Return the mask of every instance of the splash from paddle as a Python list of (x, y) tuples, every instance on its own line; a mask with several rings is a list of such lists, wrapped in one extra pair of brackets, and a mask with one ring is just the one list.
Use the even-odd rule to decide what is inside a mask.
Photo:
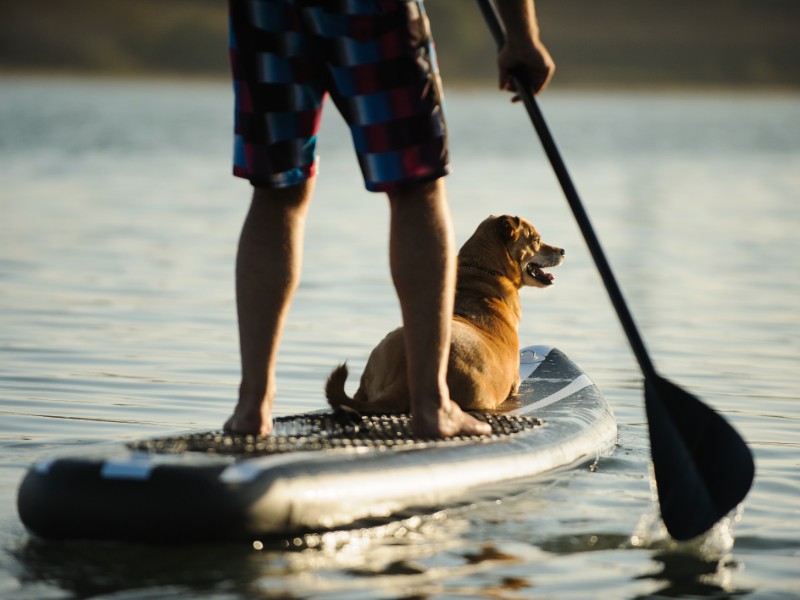
[[(588, 246), (644, 377), (644, 391), (652, 458), (662, 518), (669, 534), (676, 540), (688, 540), (706, 532), (743, 500), (752, 484), (755, 469), (752, 454), (743, 439), (723, 417), (694, 396), (657, 374), (600, 244), (547, 125), (530, 89), (519, 77), (512, 76), (513, 85), (527, 111)], [(477, 1), (499, 49), (505, 43), (505, 34), (491, 0)]]

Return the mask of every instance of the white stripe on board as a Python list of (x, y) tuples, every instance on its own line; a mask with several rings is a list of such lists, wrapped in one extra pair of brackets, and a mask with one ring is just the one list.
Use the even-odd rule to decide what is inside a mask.
[(152, 470), (157, 466), (158, 461), (147, 455), (137, 454), (133, 454), (128, 457), (120, 459), (111, 459), (104, 462), (101, 471), (101, 477), (108, 479), (118, 479), (141, 480), (149, 479)]
[(586, 374), (583, 374), (564, 387), (552, 394), (533, 403), (509, 412), (508, 414), (520, 416), (526, 414), (557, 402), (587, 387), (594, 385), (592, 381)]
[(38, 462), (34, 466), (34, 470), (38, 473), (43, 475), (47, 475), (53, 463), (58, 459), (54, 458), (48, 458)]

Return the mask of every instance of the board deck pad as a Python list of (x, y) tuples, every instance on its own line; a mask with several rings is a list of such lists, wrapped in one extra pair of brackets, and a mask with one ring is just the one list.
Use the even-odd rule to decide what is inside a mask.
[(444, 439), (427, 438), (415, 436), (410, 429), (411, 421), (409, 414), (359, 414), (325, 412), (281, 417), (275, 418), (273, 434), (268, 436), (243, 435), (220, 432), (197, 433), (136, 441), (126, 445), (132, 450), (158, 454), (177, 454), (189, 452), (230, 455), (244, 458), (286, 453), (358, 448), (374, 449), (385, 448), (423, 448), (446, 445), (456, 442), (486, 442), (513, 435), (542, 425), (543, 421), (534, 417), (471, 412), (477, 419), (490, 423), (493, 434), (484, 436), (454, 436)]
[(50, 539), (95, 539), (154, 542), (246, 540), (355, 527), (359, 524), (429, 512), (473, 499), (475, 494), (509, 493), (514, 484), (526, 489), (532, 477), (593, 461), (614, 449), (617, 433), (616, 421), (604, 397), (588, 376), (560, 350), (547, 346), (530, 346), (520, 351), (520, 391), (494, 413), (471, 413), (492, 425), (491, 435), (428, 439), (412, 435), (409, 415), (319, 411), (276, 418), (271, 436), (249, 436), (213, 431), (164, 436), (130, 442), (92, 445), (42, 459), (31, 467), (19, 487), (17, 503), (22, 522), (33, 534)]

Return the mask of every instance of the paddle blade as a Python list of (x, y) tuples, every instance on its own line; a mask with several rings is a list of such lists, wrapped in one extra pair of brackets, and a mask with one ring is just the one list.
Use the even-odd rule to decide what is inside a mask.
[(692, 395), (656, 374), (645, 380), (645, 400), (650, 436), (652, 457), (662, 518), (669, 533), (675, 540), (688, 540), (706, 532), (743, 500), (751, 486), (755, 470), (752, 454), (743, 439), (724, 418)]

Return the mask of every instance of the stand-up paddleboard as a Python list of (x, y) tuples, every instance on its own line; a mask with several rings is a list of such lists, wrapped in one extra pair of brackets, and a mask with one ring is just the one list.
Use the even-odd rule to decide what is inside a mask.
[(407, 415), (354, 415), (320, 412), (277, 418), (270, 437), (237, 436), (220, 433), (196, 433), (95, 449), (86, 454), (51, 458), (34, 464), (19, 488), (18, 507), (22, 521), (33, 534), (56, 539), (102, 539), (179, 542), (193, 540), (248, 539), (352, 526), (361, 521), (435, 510), (462, 500), (475, 490), (595, 460), (613, 449), (617, 438), (616, 421), (605, 399), (593, 382), (562, 351), (544, 346), (531, 346), (521, 351), (519, 396), (507, 411), (477, 415), (492, 424), (493, 435), (434, 440), (412, 437)]

